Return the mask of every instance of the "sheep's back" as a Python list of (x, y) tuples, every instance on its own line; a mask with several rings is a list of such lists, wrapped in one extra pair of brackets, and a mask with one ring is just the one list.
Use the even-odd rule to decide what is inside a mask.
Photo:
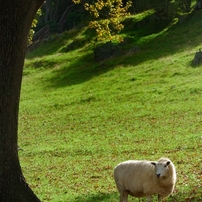
[(134, 160), (130, 160), (121, 163), (116, 166), (114, 170), (114, 178), (118, 188), (121, 189), (129, 190), (132, 192), (141, 192), (143, 191), (143, 187), (145, 183), (148, 183), (148, 180), (154, 177), (155, 175), (155, 168), (151, 163), (150, 161), (142, 161)]

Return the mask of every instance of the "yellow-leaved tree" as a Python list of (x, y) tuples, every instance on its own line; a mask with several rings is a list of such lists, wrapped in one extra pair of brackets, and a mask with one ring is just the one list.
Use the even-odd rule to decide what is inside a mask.
[(93, 20), (90, 21), (89, 26), (91, 28), (95, 29), (97, 36), (97, 40), (113, 41), (114, 40), (122, 41), (122, 37), (117, 35), (124, 27), (123, 22), (122, 24), (124, 17), (125, 17), (129, 15), (128, 9), (132, 6), (132, 1), (127, 1), (124, 6), (122, 0), (98, 0), (94, 1), (91, 3), (82, 2), (82, 0), (74, 0), (72, 1), (76, 4), (80, 4), (81, 2), (84, 6), (85, 10), (89, 11), (89, 13), (93, 16)]

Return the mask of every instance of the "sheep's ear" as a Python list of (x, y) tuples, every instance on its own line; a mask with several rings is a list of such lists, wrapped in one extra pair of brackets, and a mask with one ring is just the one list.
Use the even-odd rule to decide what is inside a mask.
[(167, 167), (170, 163), (170, 161), (167, 161), (166, 163)]
[(156, 166), (156, 163), (155, 162), (151, 162), (152, 165)]

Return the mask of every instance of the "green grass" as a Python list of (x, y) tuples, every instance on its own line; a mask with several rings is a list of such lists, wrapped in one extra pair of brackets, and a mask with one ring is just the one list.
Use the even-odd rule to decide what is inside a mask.
[[(19, 154), (23, 172), (32, 189), (42, 201), (64, 202), (68, 201), (75, 202), (114, 202), (120, 199), (113, 178), (113, 169), (119, 162), (130, 159), (144, 159), (157, 160), (162, 156), (169, 157), (176, 165), (178, 180), (174, 194), (166, 200), (170, 202), (191, 201), (197, 202), (202, 200), (202, 162), (202, 85), (201, 81), (202, 73), (201, 68), (192, 68), (190, 64), (196, 51), (201, 47), (202, 43), (199, 34), (202, 30), (200, 23), (201, 11), (191, 15), (184, 17), (183, 21), (177, 20), (169, 23), (157, 33), (151, 34), (147, 26), (155, 25), (144, 22), (145, 26), (138, 29), (127, 29), (123, 34), (130, 38), (130, 43), (126, 45), (123, 56), (98, 63), (94, 62), (92, 50), (93, 44), (86, 34), (87, 30), (73, 30), (51, 40), (46, 43), (34, 52), (28, 55), (25, 64), (21, 96), (19, 126), (19, 145), (22, 149)], [(126, 50), (136, 45), (140, 46), (140, 51), (132, 53)], [(132, 37), (141, 33), (145, 33), (143, 37)], [(134, 28), (141, 21), (133, 21)], [(137, 199), (130, 197), (129, 201), (139, 201)]]

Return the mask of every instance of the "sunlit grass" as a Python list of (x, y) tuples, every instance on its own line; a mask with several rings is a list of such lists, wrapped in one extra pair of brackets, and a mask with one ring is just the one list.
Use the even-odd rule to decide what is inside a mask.
[[(182, 38), (179, 34), (183, 30), (175, 28), (169, 32), (152, 41), (152, 36), (148, 43), (142, 44), (139, 52), (125, 55), (100, 63), (93, 62), (92, 50), (80, 47), (70, 51), (64, 52), (71, 41), (67, 39), (64, 44), (59, 38), (61, 45), (56, 52), (49, 50), (47, 56), (45, 53), (48, 43), (27, 58), (24, 72), (20, 108), (19, 133), (20, 159), (25, 177), (32, 188), (42, 201), (66, 202), (64, 201), (87, 202), (103, 201), (108, 202), (115, 202), (120, 199), (113, 178), (113, 169), (115, 165), (122, 161), (130, 159), (147, 159), (156, 160), (162, 156), (169, 157), (174, 163), (177, 170), (178, 180), (174, 194), (166, 200), (179, 202), (190, 201), (197, 202), (202, 200), (201, 184), (202, 134), (202, 87), (201, 80), (202, 72), (201, 68), (191, 68), (190, 63), (196, 50), (201, 44), (196, 36), (197, 46), (193, 46), (189, 43), (182, 49), (180, 45)], [(183, 34), (184, 39), (189, 38), (196, 44), (194, 32)], [(49, 42), (52, 46), (56, 47), (57, 39), (53, 42)], [(173, 37), (175, 41), (168, 42)]]

